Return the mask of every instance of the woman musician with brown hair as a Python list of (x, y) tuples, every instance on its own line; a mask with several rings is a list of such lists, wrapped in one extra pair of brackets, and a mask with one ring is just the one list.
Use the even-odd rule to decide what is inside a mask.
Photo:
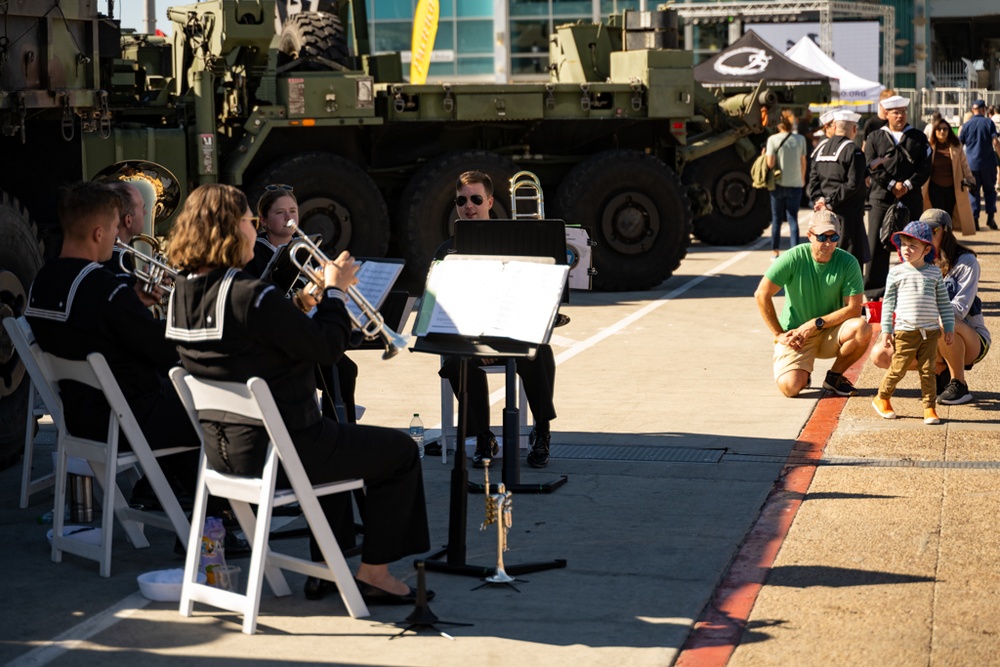
[[(313, 484), (319, 484), (347, 478), (364, 478), (368, 490), (363, 516), (366, 532), (356, 580), (367, 604), (413, 604), (417, 592), (389, 572), (388, 563), (430, 549), (421, 467), (416, 446), (405, 433), (392, 429), (337, 423), (321, 416), (316, 399), (315, 365), (332, 365), (344, 353), (352, 328), (344, 302), (346, 290), (356, 282), (356, 264), (347, 252), (324, 266), (323, 296), (312, 319), (301, 312), (273, 284), (256, 279), (241, 269), (252, 259), (256, 222), (243, 193), (232, 186), (212, 184), (196, 188), (189, 196), (171, 232), (171, 258), (180, 272), (168, 310), (167, 337), (176, 342), (183, 366), (192, 374), (216, 380), (243, 382), (257, 376), (268, 382), (282, 417)], [(204, 420), (206, 457), (214, 469), (234, 474), (261, 474), (268, 438), (260, 426)], [(327, 517), (338, 517), (347, 496), (338, 494), (321, 499)], [(322, 557), (313, 539), (310, 546), (314, 561)]]

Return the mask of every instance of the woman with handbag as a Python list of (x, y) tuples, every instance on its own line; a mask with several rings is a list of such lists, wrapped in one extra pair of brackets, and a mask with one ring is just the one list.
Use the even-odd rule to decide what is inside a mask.
[(937, 208), (948, 212), (954, 221), (955, 227), (964, 234), (975, 233), (970, 200), (964, 189), (966, 182), (973, 182), (974, 178), (961, 144), (947, 121), (940, 118), (933, 127), (929, 141), (932, 152), (932, 174), (923, 187), (923, 200), (925, 209)]

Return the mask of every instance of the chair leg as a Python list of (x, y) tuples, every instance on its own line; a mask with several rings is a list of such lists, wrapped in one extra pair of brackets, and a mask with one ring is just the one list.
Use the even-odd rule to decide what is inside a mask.
[(56, 474), (54, 496), (53, 523), (53, 536), (51, 554), (51, 560), (59, 564), (62, 560), (62, 551), (60, 547), (65, 521), (65, 515), (68, 457), (64, 448), (60, 445), (57, 450), (56, 465)]
[(199, 468), (198, 483), (193, 506), (185, 563), (184, 576), (179, 611), (182, 616), (191, 617), (193, 610), (192, 587), (197, 584), (198, 566), (199, 568), (203, 532), (206, 516), (208, 492), (204, 480), (205, 467), (204, 454), (202, 454)]
[(33, 383), (29, 379), (29, 408), (27, 412), (22, 475), (19, 508), (24, 509), (28, 508), (32, 484), (31, 478), (34, 442), (34, 404), (35, 392)]

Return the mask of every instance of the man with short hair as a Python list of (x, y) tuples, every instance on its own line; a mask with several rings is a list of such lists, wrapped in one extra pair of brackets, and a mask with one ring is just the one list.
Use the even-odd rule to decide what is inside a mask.
[(852, 141), (857, 133), (857, 122), (860, 118), (859, 114), (846, 110), (833, 111), (834, 135), (821, 142), (813, 153), (808, 192), (814, 211), (832, 210), (840, 219), (843, 232), (838, 247), (848, 250), (862, 265), (871, 259), (864, 224), (864, 206), (867, 193), (866, 180), (866, 164), (862, 150)]
[[(813, 214), (808, 231), (809, 243), (797, 246), (774, 262), (759, 283), (755, 297), (760, 314), (774, 337), (774, 377), (779, 390), (786, 396), (795, 397), (808, 386), (816, 357), (836, 359), (821, 386), (839, 396), (851, 396), (857, 391), (843, 373), (865, 353), (872, 334), (872, 328), (861, 315), (863, 292), (861, 270), (856, 258), (836, 246), (840, 233), (840, 221), (832, 211), (822, 210)], [(772, 298), (783, 288), (785, 292), (784, 307), (779, 317)]]
[[(180, 359), (173, 343), (165, 341), (165, 322), (155, 320), (136, 294), (101, 265), (111, 257), (119, 225), (122, 199), (109, 185), (86, 182), (67, 187), (57, 209), (64, 239), (59, 257), (48, 261), (32, 283), (25, 313), (41, 349), (59, 357), (81, 361), (94, 351), (104, 356), (152, 449), (198, 445), (199, 438), (165, 373)], [(107, 435), (109, 408), (100, 391), (73, 383), (61, 387), (67, 425), (73, 434), (102, 441)], [(184, 487), (192, 490), (197, 467), (193, 457), (177, 471)]]
[[(553, 400), (556, 366), (551, 345), (541, 344), (534, 359), (516, 358), (516, 369), (524, 384), (525, 392), (535, 424), (530, 437), (531, 449), (527, 457), (528, 465), (540, 469), (548, 464), (551, 438), (550, 423), (556, 416)], [(477, 357), (467, 362), (468, 435), (476, 434), (477, 444), (473, 459), (473, 467), (484, 468), (486, 459), (490, 459), (492, 465), (499, 450), (498, 444), (490, 429), (489, 391), (486, 376), (481, 367), (497, 363), (497, 359)], [(459, 219), (488, 219), (494, 202), (492, 181), (488, 175), (479, 171), (467, 171), (460, 175), (456, 184), (455, 206)], [(457, 397), (462, 357), (445, 356), (439, 374), (449, 380)], [(448, 239), (437, 252), (438, 260), (450, 252), (453, 239)]]
[(777, 124), (778, 132), (767, 139), (765, 150), (766, 160), (768, 169), (776, 169), (780, 171), (775, 180), (775, 188), (770, 193), (772, 216), (772, 250), (774, 258), (779, 255), (781, 221), (783, 217), (788, 221), (791, 248), (800, 242), (797, 218), (805, 182), (807, 148), (805, 138), (792, 132), (796, 123), (792, 113), (785, 111)]
[(871, 208), (868, 215), (868, 239), (871, 251), (871, 261), (866, 265), (865, 292), (872, 299), (880, 298), (884, 291), (888, 273), (891, 243), (881, 241), (880, 231), (887, 212), (899, 202), (908, 209), (909, 220), (916, 220), (923, 211), (922, 185), (929, 179), (932, 170), (931, 151), (926, 134), (907, 123), (908, 98), (893, 95), (880, 101), (888, 123), (867, 137), (864, 151), (871, 178), (869, 201)]
[(975, 180), (975, 186), (970, 192), (973, 217), (976, 230), (979, 230), (980, 194), (982, 190), (987, 217), (986, 225), (993, 230), (999, 229), (995, 220), (997, 197), (996, 184), (997, 162), (997, 151), (1000, 151), (1000, 142), (995, 124), (985, 115), (986, 103), (982, 100), (976, 100), (972, 106), (972, 117), (962, 125), (959, 135), (960, 142), (964, 145), (967, 159)]

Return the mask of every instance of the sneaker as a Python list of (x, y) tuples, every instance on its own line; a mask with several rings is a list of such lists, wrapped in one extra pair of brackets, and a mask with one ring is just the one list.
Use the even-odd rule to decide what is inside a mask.
[(937, 415), (934, 408), (930, 407), (924, 409), (924, 425), (936, 425), (941, 423), (941, 421)]
[(936, 402), (947, 405), (957, 405), (966, 403), (973, 400), (973, 396), (969, 391), (966, 383), (952, 379), (947, 386), (944, 391), (939, 394)]
[(476, 450), (473, 457), (473, 467), (478, 468), (486, 468), (485, 460), (489, 458), (489, 466), (491, 467), (495, 464), (497, 455), (499, 451), (499, 446), (494, 435), (490, 433), (491, 434), (478, 436)]
[(535, 468), (543, 468), (547, 466), (549, 461), (549, 457), (551, 434), (547, 432), (542, 435), (533, 429), (529, 437), (529, 441), (531, 449), (526, 459), (527, 464)]
[(939, 397), (945, 390), (951, 381), (950, 369), (946, 367), (941, 373), (936, 374), (936, 393)]
[(823, 383), (823, 388), (840, 396), (852, 396), (856, 394), (856, 389), (851, 382), (846, 379), (842, 374), (828, 371), (825, 379)]
[(896, 415), (893, 410), (889, 399), (882, 399), (877, 396), (872, 400), (872, 406), (879, 415), (885, 419), (895, 419)]

